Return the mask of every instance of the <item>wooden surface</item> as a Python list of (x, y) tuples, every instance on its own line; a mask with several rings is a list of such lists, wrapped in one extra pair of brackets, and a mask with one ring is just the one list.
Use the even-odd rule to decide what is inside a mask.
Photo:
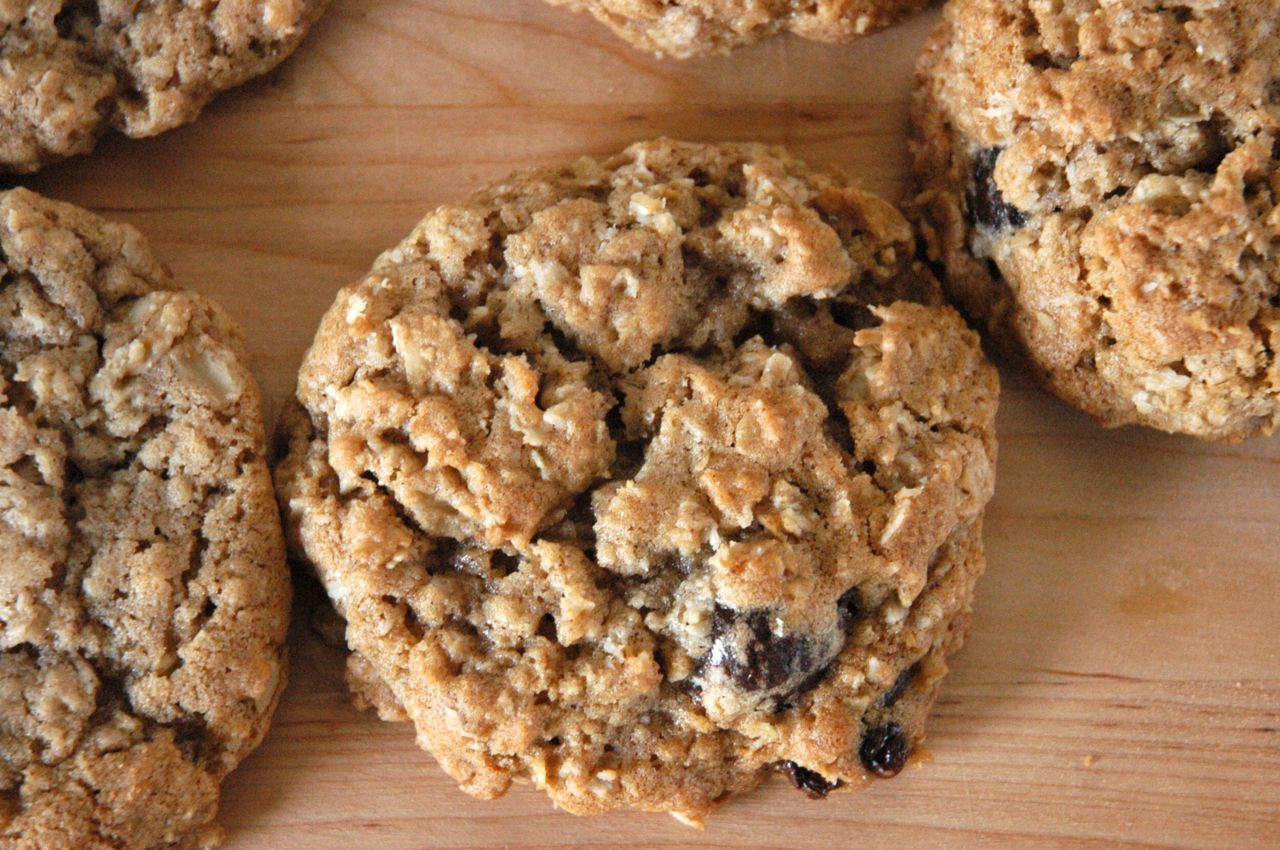
[[(295, 621), (291, 682), (266, 743), (226, 782), (222, 815), (231, 848), (409, 848), (502, 846), (727, 847), (1280, 847), (1280, 437), (1224, 447), (1133, 429), (1104, 432), (1004, 367), (998, 488), (986, 525), (989, 572), (979, 587), (976, 626), (933, 713), (926, 764), (868, 790), (811, 803), (779, 779), (720, 810), (699, 833), (661, 815), (619, 814), (585, 821), (556, 812), (541, 794), (520, 786), (499, 802), (475, 801), (458, 792), (401, 725), (384, 724), (349, 707), (339, 658)], [(183, 284), (220, 299), (242, 324), (272, 413), (286, 393), (315, 325), (338, 287), (354, 280), (429, 209), (519, 167), (616, 149), (657, 133), (699, 139), (754, 138), (785, 143), (807, 160), (842, 167), (889, 197), (899, 196), (905, 162), (903, 123), (912, 60), (936, 12), (851, 46), (820, 46), (784, 38), (713, 61), (656, 62), (625, 47), (589, 20), (527, 0), (338, 0), (294, 57), (274, 75), (223, 97), (194, 125), (144, 143), (107, 139), (96, 154), (49, 170), (24, 183), (142, 227)], [(315, 600), (302, 588), (299, 611)]]

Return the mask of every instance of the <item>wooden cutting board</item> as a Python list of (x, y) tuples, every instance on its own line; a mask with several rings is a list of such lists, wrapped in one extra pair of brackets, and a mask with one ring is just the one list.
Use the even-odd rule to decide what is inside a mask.
[[(1005, 367), (998, 488), (985, 531), (990, 568), (979, 588), (976, 625), (933, 714), (925, 763), (861, 792), (810, 802), (781, 779), (723, 807), (700, 833), (661, 815), (622, 813), (594, 819), (571, 818), (526, 785), (488, 803), (465, 797), (414, 743), (412, 731), (351, 709), (341, 676), (341, 654), (320, 644), (304, 623), (315, 592), (302, 587), (293, 636), (291, 681), (265, 744), (226, 783), (221, 816), (233, 850), (535, 846), (688, 847), (1280, 847), (1280, 437), (1227, 447), (1136, 429), (1106, 431), (1033, 388), (1016, 369)], [(194, 125), (142, 143), (109, 138), (95, 153), (22, 182), (141, 227), (183, 284), (219, 299), (241, 323), (272, 415), (287, 392), (318, 319), (339, 287), (354, 280), (426, 212), (516, 168), (616, 150), (631, 141), (662, 134), (703, 140), (756, 139), (784, 143), (812, 163), (842, 167), (875, 191), (898, 198), (905, 168), (904, 122), (912, 62), (937, 11), (852, 45), (827, 46), (780, 38), (721, 59), (661, 63), (626, 47), (589, 19), (527, 0), (337, 0), (295, 56), (274, 75), (223, 97)]]

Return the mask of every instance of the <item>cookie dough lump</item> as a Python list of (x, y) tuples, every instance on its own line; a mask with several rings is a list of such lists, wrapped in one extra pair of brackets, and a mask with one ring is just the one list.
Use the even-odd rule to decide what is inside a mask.
[(1108, 425), (1139, 423), (1213, 439), (1236, 440), (1273, 431), (1280, 421), (1280, 15), (1275, 0), (1122, 3), (1093, 0), (960, 0), (949, 4), (919, 63), (913, 141), (919, 192), (914, 204), (932, 257), (943, 262), (951, 294), (1008, 348), (1023, 355), (1047, 387)]
[(981, 570), (980, 515), (992, 491), (997, 378), (957, 314), (940, 304), (936, 283), (915, 260), (911, 231), (897, 210), (837, 177), (809, 169), (777, 148), (656, 142), (634, 145), (618, 156), (523, 174), (430, 215), (362, 281), (341, 291), (323, 321), (299, 376), (297, 404), (285, 415), (289, 449), (276, 474), (294, 545), (314, 567), (347, 623), (351, 685), (386, 718), (412, 718), (420, 741), (472, 795), (495, 797), (515, 778), (529, 778), (571, 812), (593, 813), (627, 805), (697, 818), (720, 799), (783, 769), (809, 794), (901, 770), (965, 627), (973, 585)]
[(178, 291), (137, 232), (20, 189), (0, 194), (0, 550), (0, 789), (0, 846), (49, 850), (209, 846), (220, 834), (213, 824), (220, 781), (261, 739), (283, 683), (283, 646), (288, 610), (288, 577), (266, 464), (257, 390), (241, 361), (241, 346), (226, 316), (202, 297)]

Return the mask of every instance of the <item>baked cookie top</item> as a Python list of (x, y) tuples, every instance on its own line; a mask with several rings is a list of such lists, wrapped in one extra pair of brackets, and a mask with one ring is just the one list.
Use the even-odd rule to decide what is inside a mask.
[(328, 0), (214, 0), (202, 3), (162, 0), (141, 3), (122, 0), (2, 0), (0, 14), (0, 171), (30, 172), (50, 162), (91, 150), (100, 135), (112, 127), (134, 138), (150, 136), (194, 120), (205, 104), (220, 92), (262, 74), (284, 59), (294, 49)]
[(912, 138), (919, 191), (915, 204), (931, 255), (946, 265), (948, 286), (967, 311), (989, 323), (994, 336), (1023, 352), (1049, 388), (1109, 425), (1139, 423), (1205, 437), (1232, 440), (1272, 431), (1280, 420), (1280, 4), (1272, 0), (1098, 2), (1094, 0), (953, 0), (920, 59)]
[(563, 808), (584, 814), (626, 805), (696, 818), (726, 794), (753, 786), (769, 767), (787, 771), (811, 795), (901, 769), (964, 627), (974, 580), (982, 568), (979, 519), (992, 490), (997, 377), (957, 314), (940, 304), (936, 284), (915, 261), (912, 231), (895, 208), (834, 175), (813, 171), (776, 147), (655, 142), (636, 144), (617, 156), (521, 174), (428, 216), (360, 282), (339, 292), (300, 371), (296, 406), (285, 416), (289, 450), (276, 472), (290, 533), (347, 621), (353, 686), (385, 715), (412, 718), (420, 740), (470, 794), (495, 797), (516, 777), (530, 778)]
[(21, 189), (0, 194), (0, 539), (0, 770), (0, 846), (46, 850), (210, 846), (220, 781), (261, 739), (281, 688), (290, 585), (264, 449), (258, 390), (243, 364), (239, 338), (223, 312), (200, 296), (178, 290), (137, 231)]
[(703, 54), (719, 54), (785, 31), (812, 40), (828, 42), (846, 41), (884, 28), (926, 6), (926, 0), (736, 0), (548, 0), (554, 4), (590, 13), (631, 45), (656, 54), (682, 58)]

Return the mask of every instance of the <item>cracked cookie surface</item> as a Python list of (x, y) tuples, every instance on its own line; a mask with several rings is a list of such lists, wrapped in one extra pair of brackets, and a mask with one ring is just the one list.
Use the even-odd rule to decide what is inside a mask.
[(136, 230), (20, 189), (0, 194), (0, 544), (0, 737), (0, 847), (26, 850), (210, 847), (219, 838), (214, 818), (220, 781), (261, 739), (283, 684), (283, 655), (290, 593), (283, 544), (266, 462), (258, 390), (244, 365), (238, 335), (223, 312), (200, 296), (178, 290)]
[(780, 149), (754, 145), (698, 145), (659, 140), (632, 146), (618, 156), (516, 175), (459, 205), (437, 208), (362, 280), (337, 294), (301, 367), (296, 402), (284, 415), (288, 449), (275, 474), (292, 544), (311, 563), (346, 622), (350, 683), (383, 717), (412, 719), (421, 745), (473, 796), (496, 797), (515, 779), (530, 779), (568, 811), (586, 814), (627, 806), (699, 818), (717, 801), (779, 769), (811, 796), (901, 770), (967, 624), (973, 585), (982, 569), (981, 515), (992, 490), (997, 379), (976, 341), (914, 256), (912, 231), (896, 209), (837, 176), (810, 169)]
[(51, 162), (91, 150), (99, 136), (111, 128), (135, 138), (150, 136), (194, 120), (205, 104), (218, 93), (268, 71), (291, 53), (328, 0), (216, 0), (200, 4), (169, 0), (36, 0), (32, 2), (0, 2), (0, 54), (4, 68), (0, 78), (0, 171), (29, 172)]
[(750, 0), (548, 0), (554, 4), (589, 13), (634, 47), (658, 54), (682, 58), (705, 54), (720, 54), (774, 35), (788, 32), (807, 39), (826, 42), (847, 41), (884, 28), (923, 8), (929, 0), (785, 0), (754, 2)]
[(1094, 0), (959, 0), (949, 3), (919, 62), (913, 114), (913, 153), (918, 192), (910, 207), (918, 214), (930, 257), (944, 263), (949, 294), (1002, 344), (1025, 358), (1046, 387), (1107, 425), (1138, 423), (1213, 439), (1235, 440), (1272, 432), (1280, 421), (1280, 24), (1280, 4), (1272, 0), (1098, 2)]

